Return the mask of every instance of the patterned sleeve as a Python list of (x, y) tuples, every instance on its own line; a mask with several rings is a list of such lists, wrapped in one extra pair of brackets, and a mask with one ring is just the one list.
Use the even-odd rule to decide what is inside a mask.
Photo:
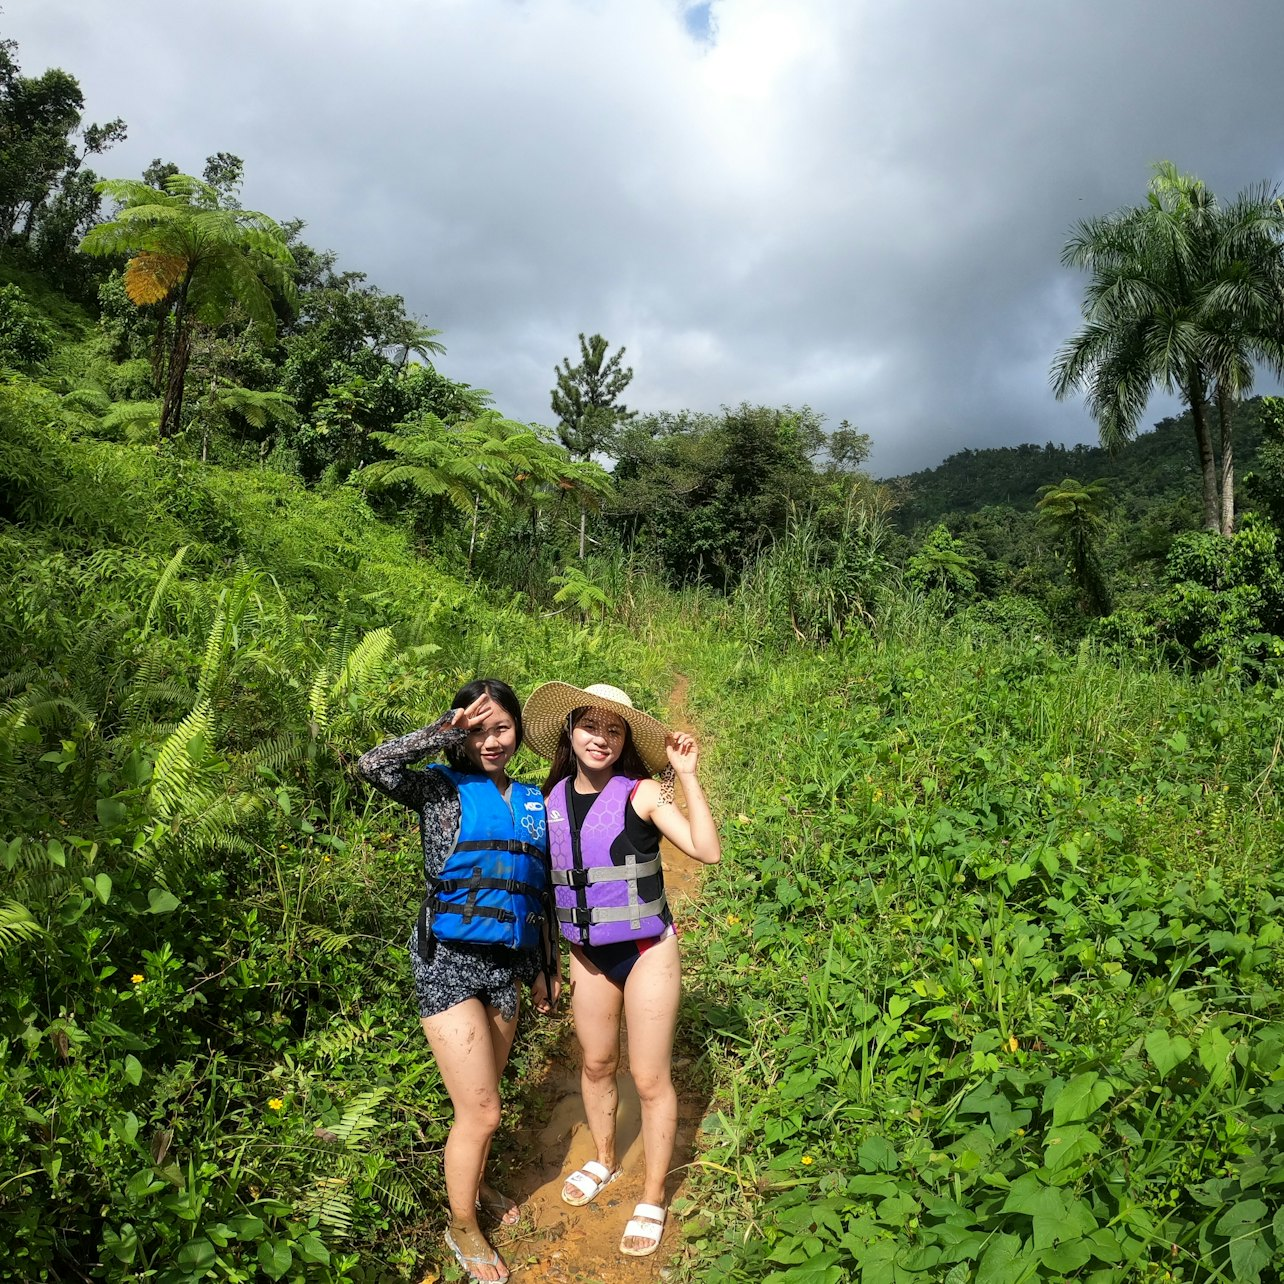
[(425, 788), (432, 783), (429, 778), (441, 774), (414, 768), (410, 765), (466, 738), (464, 730), (448, 725), (453, 713), (453, 709), (428, 726), (383, 744), (363, 754), (356, 764), (357, 772), (369, 783), (396, 801), (417, 811), (422, 811), (425, 800)]

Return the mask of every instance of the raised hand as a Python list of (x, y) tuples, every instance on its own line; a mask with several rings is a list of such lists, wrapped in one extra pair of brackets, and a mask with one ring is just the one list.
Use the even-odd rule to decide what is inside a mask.
[(666, 753), (669, 761), (675, 772), (680, 775), (695, 775), (699, 753), (698, 744), (693, 736), (685, 732), (670, 732), (666, 737)]
[(465, 708), (453, 710), (450, 725), (471, 732), (482, 726), (496, 711), (495, 706), (489, 694), (484, 693)]

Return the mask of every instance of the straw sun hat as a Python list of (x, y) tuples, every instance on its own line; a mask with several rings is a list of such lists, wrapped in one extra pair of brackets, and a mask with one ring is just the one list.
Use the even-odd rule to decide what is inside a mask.
[(582, 688), (553, 680), (541, 685), (530, 694), (523, 708), (524, 739), (531, 749), (548, 760), (553, 757), (568, 717), (574, 710), (586, 707), (600, 708), (618, 715), (630, 726), (634, 745), (646, 766), (654, 773), (660, 773), (669, 765), (666, 750), (667, 728), (656, 719), (634, 707), (628, 695), (618, 688), (607, 684), (595, 684)]

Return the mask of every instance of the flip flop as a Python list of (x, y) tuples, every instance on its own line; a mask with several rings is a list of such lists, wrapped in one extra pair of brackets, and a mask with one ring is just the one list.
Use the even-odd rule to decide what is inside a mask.
[[(646, 1203), (639, 1203), (634, 1208), (633, 1215), (627, 1224), (621, 1237), (620, 1250), (622, 1254), (639, 1257), (650, 1255), (659, 1247), (665, 1226), (666, 1210), (662, 1207)], [(625, 1241), (634, 1238), (646, 1241), (642, 1248), (626, 1246)]]
[[(564, 1202), (573, 1207), (583, 1206), (595, 1199), (602, 1190), (620, 1175), (621, 1170), (610, 1171), (602, 1164), (594, 1159), (585, 1163), (565, 1180), (561, 1197)], [(565, 1187), (570, 1185), (579, 1193), (576, 1198), (568, 1198)]]
[(518, 1204), (497, 1190), (493, 1191), (494, 1198), (485, 1198), (479, 1193), (476, 1203), (477, 1211), (483, 1211), (496, 1218), (501, 1225), (512, 1226), (519, 1224), (521, 1217), (521, 1211)]
[[(466, 1255), (448, 1230), (444, 1234), (445, 1243), (454, 1255), (458, 1264), (470, 1280), (477, 1281), (481, 1284), (504, 1284), (509, 1278), (509, 1272), (492, 1246), (488, 1255)], [(476, 1266), (492, 1266), (503, 1272), (493, 1281), (486, 1281), (474, 1271)]]

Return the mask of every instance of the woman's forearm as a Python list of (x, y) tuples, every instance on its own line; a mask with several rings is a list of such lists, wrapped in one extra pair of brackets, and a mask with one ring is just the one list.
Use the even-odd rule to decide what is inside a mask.
[(719, 834), (706, 797), (695, 773), (679, 773), (686, 805), (687, 819), (690, 829), (692, 849), (690, 853), (693, 858), (705, 864), (719, 863), (721, 852)]

